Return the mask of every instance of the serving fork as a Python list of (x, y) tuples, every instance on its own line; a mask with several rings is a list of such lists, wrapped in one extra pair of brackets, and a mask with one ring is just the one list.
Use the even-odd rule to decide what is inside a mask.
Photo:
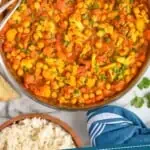
[[(23, 0), (18, 0), (16, 4), (12, 9), (9, 13), (8, 11), (8, 15), (7, 13), (6, 15), (2, 20), (0, 23), (0, 32), (2, 29), (13, 14), (20, 5), (22, 1)], [(0, 14), (1, 14), (6, 10), (7, 10), (8, 7), (13, 4), (16, 0), (11, 0), (5, 3), (5, 4), (0, 7)]]

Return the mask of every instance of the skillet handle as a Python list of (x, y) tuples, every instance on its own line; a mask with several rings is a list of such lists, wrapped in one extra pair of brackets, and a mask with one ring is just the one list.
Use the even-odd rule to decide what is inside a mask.
[(14, 0), (12, 0), (7, 2), (2, 6), (0, 8), (0, 14), (4, 12), (11, 4), (14, 4), (12, 3), (16, 1)]
[(15, 6), (4, 18), (0, 23), (0, 32), (2, 29), (10, 18), (16, 10), (20, 5), (22, 0), (18, 0), (17, 4)]

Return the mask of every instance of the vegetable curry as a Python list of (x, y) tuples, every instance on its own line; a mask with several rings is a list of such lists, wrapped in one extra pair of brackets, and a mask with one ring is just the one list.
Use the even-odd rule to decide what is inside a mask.
[(54, 101), (59, 104), (86, 105), (95, 103), (101, 101), (118, 93), (124, 89), (137, 74), (145, 61), (147, 52), (148, 40), (150, 40), (150, 35), (148, 9), (147, 0), (62, 0), (24, 0), (21, 5), (14, 14), (0, 33), (2, 48), (6, 56), (7, 60), (23, 83), (24, 87), (39, 97), (45, 98), (49, 101)]

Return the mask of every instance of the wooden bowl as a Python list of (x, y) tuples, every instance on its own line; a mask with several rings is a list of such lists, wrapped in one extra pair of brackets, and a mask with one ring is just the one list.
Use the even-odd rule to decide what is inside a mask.
[(68, 132), (69, 135), (71, 135), (74, 142), (77, 148), (79, 148), (83, 146), (83, 144), (80, 138), (70, 126), (66, 123), (57, 118), (51, 116), (46, 114), (23, 114), (25, 115), (20, 115), (11, 119), (7, 121), (1, 125), (0, 126), (0, 131), (1, 131), (7, 127), (11, 126), (12, 124), (20, 122), (22, 120), (26, 119), (39, 118), (44, 119), (48, 121), (58, 125), (67, 132)]

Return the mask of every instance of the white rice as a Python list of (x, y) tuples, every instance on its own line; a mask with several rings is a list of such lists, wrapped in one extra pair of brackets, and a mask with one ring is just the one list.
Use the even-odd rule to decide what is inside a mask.
[(26, 119), (22, 121), (21, 121), (17, 124), (13, 124), (13, 125), (4, 129), (0, 132), (0, 150), (57, 150), (70, 148), (74, 148), (76, 146), (75, 145), (72, 139), (71, 135), (70, 135), (63, 129), (59, 126), (51, 122), (49, 122), (46, 120), (41, 119), (37, 118), (32, 118), (34, 119)]

